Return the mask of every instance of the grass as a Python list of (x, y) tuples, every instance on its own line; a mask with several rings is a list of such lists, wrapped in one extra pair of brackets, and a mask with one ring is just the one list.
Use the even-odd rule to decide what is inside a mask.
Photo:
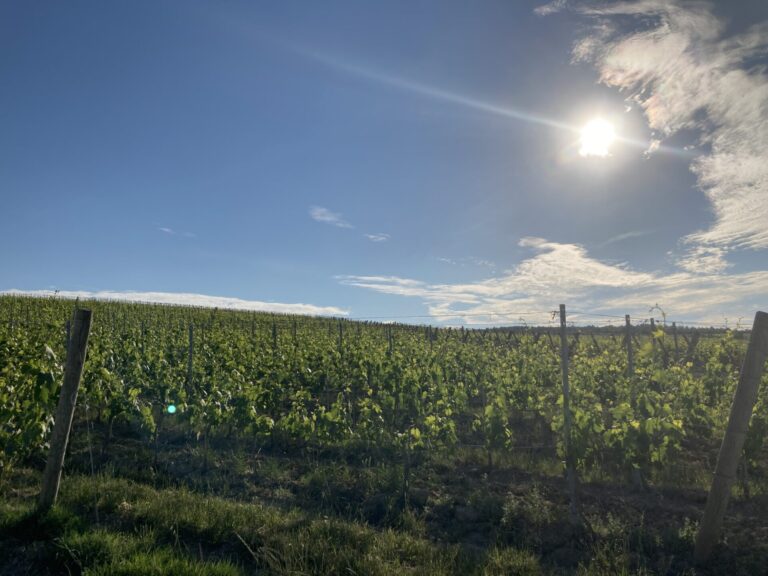
[(402, 468), (398, 462), (359, 460), (341, 455), (266, 454), (255, 450), (218, 449), (210, 454), (210, 466), (203, 472), (200, 452), (182, 445), (161, 446), (157, 465), (139, 461), (133, 446), (117, 438), (110, 459), (95, 476), (76, 472), (90, 470), (75, 441), (57, 506), (43, 516), (33, 513), (40, 473), (30, 469), (15, 470), (0, 487), (0, 574), (263, 574), (468, 575), (537, 574), (554, 575), (751, 574), (768, 562), (768, 550), (746, 539), (753, 526), (768, 533), (768, 525), (754, 520), (761, 512), (758, 498), (751, 503), (734, 500), (735, 507), (753, 518), (739, 533), (727, 526), (727, 546), (720, 551), (711, 570), (694, 572), (689, 562), (704, 492), (667, 490), (636, 494), (608, 482), (583, 484), (583, 508), (590, 528), (575, 532), (567, 522), (567, 500), (561, 476), (515, 468), (499, 457), (493, 470), (467, 452), (452, 460), (437, 457), (413, 470), (409, 506), (404, 509), (400, 495)]
[[(15, 569), (42, 573), (225, 575), (260, 573), (280, 575), (311, 574), (364, 574), (372, 576), (394, 574), (468, 574), (473, 573), (498, 574), (498, 567), (513, 561), (499, 551), (490, 554), (487, 560), (456, 545), (439, 545), (415, 534), (418, 530), (374, 529), (361, 523), (285, 510), (257, 503), (244, 503), (196, 494), (184, 488), (159, 490), (128, 480), (103, 476), (72, 476), (64, 480), (58, 505), (43, 515), (36, 514), (30, 500), (4, 501), (0, 510), (0, 532), (5, 540), (2, 551), (28, 551), (34, 543), (35, 553), (25, 558), (26, 565), (12, 564), (0, 570), (3, 574)], [(535, 556), (527, 554), (526, 566), (537, 566)], [(95, 524), (94, 505), (99, 507), (101, 523)]]

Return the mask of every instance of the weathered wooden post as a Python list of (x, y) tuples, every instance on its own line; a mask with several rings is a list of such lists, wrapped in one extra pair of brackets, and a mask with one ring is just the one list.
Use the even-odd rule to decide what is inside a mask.
[(625, 338), (626, 344), (628, 365), (627, 370), (627, 376), (631, 378), (634, 374), (634, 364), (632, 342), (632, 327), (629, 313), (625, 316), (626, 334)]
[[(629, 387), (630, 400), (633, 410), (636, 406), (636, 396), (637, 392), (635, 387), (634, 376), (634, 368), (633, 343), (634, 336), (632, 332), (632, 328), (630, 315), (628, 313), (625, 317), (625, 338), (627, 354), (627, 375)], [(633, 467), (632, 472), (632, 481), (636, 489), (642, 490), (643, 486), (642, 475), (638, 469)]]
[(591, 333), (591, 339), (594, 346), (597, 352), (599, 353), (601, 352), (601, 348), (596, 338), (594, 333)]
[(678, 335), (677, 331), (676, 322), (672, 322), (672, 327), (674, 346), (674, 355), (675, 363), (679, 362), (679, 350)]
[(704, 514), (697, 537), (694, 554), (694, 561), (699, 564), (706, 562), (719, 538), (720, 531), (729, 500), (731, 488), (736, 478), (738, 464), (742, 454), (743, 445), (748, 431), (750, 418), (755, 404), (766, 360), (768, 356), (768, 313), (757, 312), (755, 318), (748, 348), (743, 364), (731, 411), (727, 428), (722, 443)]
[(688, 363), (688, 362), (693, 363), (694, 359), (695, 351), (700, 339), (700, 335), (699, 331), (695, 331), (688, 342), (688, 347), (686, 353), (685, 362)]
[(79, 385), (87, 352), (87, 344), (91, 326), (92, 314), (90, 310), (77, 309), (74, 314), (73, 330), (68, 347), (63, 385), (61, 389), (55, 417), (53, 432), (51, 437), (49, 453), (43, 477), (38, 507), (40, 511), (45, 511), (55, 504), (59, 489), (62, 470), (76, 403)]
[(569, 355), (566, 322), (566, 311), (565, 304), (560, 304), (560, 329), (561, 351), (562, 384), (563, 394), (564, 428), (564, 443), (566, 463), (566, 474), (570, 500), (569, 514), (571, 523), (576, 526), (580, 523), (579, 519), (577, 495), (577, 480), (574, 460), (571, 445), (571, 428), (570, 395), (568, 375)]
[(192, 323), (190, 323), (188, 329), (188, 352), (187, 375), (187, 382), (188, 392), (190, 391), (193, 385), (193, 363), (194, 341), (194, 328)]

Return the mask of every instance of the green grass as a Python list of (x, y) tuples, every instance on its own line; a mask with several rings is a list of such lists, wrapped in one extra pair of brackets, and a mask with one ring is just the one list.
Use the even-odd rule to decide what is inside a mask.
[[(0, 508), (0, 533), (7, 539), (0, 551), (27, 551), (34, 542), (37, 552), (27, 558), (26, 568), (34, 573), (131, 574), (228, 575), (255, 573), (282, 575), (313, 574), (356, 574), (373, 576), (395, 574), (543, 574), (534, 554), (507, 549), (485, 553), (464, 550), (460, 545), (439, 545), (423, 537), (419, 518), (413, 513), (404, 514), (400, 529), (377, 530), (358, 522), (254, 503), (237, 502), (197, 494), (185, 489), (156, 489), (128, 480), (109, 477), (71, 476), (64, 480), (57, 506), (44, 515), (35, 514), (31, 497), (2, 501)], [(95, 521), (98, 506), (100, 522)]]
[[(676, 574), (751, 574), (768, 559), (765, 546), (746, 539), (756, 520), (738, 532), (726, 525), (727, 544), (715, 557), (717, 569), (693, 572), (690, 563), (698, 516), (692, 501), (659, 505), (658, 495), (623, 492), (608, 484), (584, 486), (584, 511), (589, 527), (585, 532), (573, 529), (567, 521), (567, 500), (559, 480), (503, 468), (488, 472), (472, 463), (422, 465), (413, 475), (411, 505), (404, 509), (399, 496), (401, 472), (399, 465), (361, 465), (335, 461), (239, 454), (240, 473), (226, 473), (230, 456), (222, 454), (208, 475), (188, 481), (152, 472), (153, 484), (123, 477), (125, 462), (116, 461), (97, 475), (65, 474), (57, 506), (42, 516), (34, 512), (40, 472), (19, 468), (0, 485), (0, 574), (258, 574), (283, 576), (304, 574), (427, 575), (565, 574), (574, 576)], [(749, 512), (754, 517), (761, 504), (757, 499)]]

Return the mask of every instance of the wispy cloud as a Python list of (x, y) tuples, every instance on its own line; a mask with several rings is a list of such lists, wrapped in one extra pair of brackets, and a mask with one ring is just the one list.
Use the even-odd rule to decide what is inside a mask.
[(312, 219), (319, 222), (342, 228), (353, 228), (353, 225), (345, 220), (340, 213), (335, 213), (324, 207), (312, 206), (309, 211), (309, 214)]
[(200, 307), (294, 314), (329, 316), (347, 316), (349, 312), (341, 308), (330, 306), (318, 306), (310, 304), (266, 302), (236, 298), (187, 293), (147, 292), (121, 291), (55, 291), (51, 290), (25, 291), (12, 289), (0, 293), (33, 296), (52, 296), (56, 295), (61, 298), (123, 301), (181, 305)]
[(635, 231), (631, 231), (613, 236), (600, 244), (600, 246), (605, 246), (626, 240), (646, 236), (652, 234), (656, 231), (652, 230), (637, 230)]
[(161, 226), (156, 229), (168, 235), (181, 236), (189, 238), (193, 238), (196, 237), (196, 234), (187, 231), (183, 232), (180, 232), (168, 227)]
[(447, 264), (464, 267), (469, 265), (491, 269), (496, 269), (497, 266), (495, 262), (487, 259), (470, 256), (468, 257), (455, 258), (439, 257), (438, 256), (437, 261)]
[(552, 14), (560, 11), (564, 9), (567, 4), (567, 0), (554, 0), (534, 9), (534, 11), (537, 15), (544, 16)]
[(387, 241), (390, 239), (390, 235), (385, 233), (377, 233), (369, 234), (367, 233), (363, 235), (371, 241), (378, 243)]
[(683, 256), (677, 259), (677, 264), (685, 270), (697, 274), (718, 274), (724, 272), (730, 265), (725, 258), (726, 250), (722, 248), (710, 246), (696, 246), (691, 249)]
[[(577, 9), (593, 19), (595, 25), (575, 46), (574, 59), (593, 63), (600, 73), (600, 82), (624, 91), (642, 108), (652, 129), (664, 138), (686, 128), (698, 131), (700, 148), (707, 150), (691, 164), (699, 185), (712, 205), (715, 220), (710, 226), (687, 236), (686, 241), (689, 245), (728, 248), (768, 248), (768, 162), (764, 159), (768, 145), (768, 76), (764, 65), (768, 47), (768, 22), (758, 23), (739, 35), (726, 37), (724, 23), (713, 16), (710, 3), (666, 0), (641, 0), (636, 2), (589, 2), (579, 4)], [(761, 57), (764, 66), (755, 65)], [(636, 25), (627, 27), (628, 19)]]
[[(518, 314), (524, 313), (526, 322), (546, 323), (551, 321), (550, 311), (563, 301), (579, 310), (620, 316), (626, 313), (647, 315), (648, 309), (658, 303), (672, 318), (720, 322), (724, 313), (747, 316), (760, 306), (765, 307), (768, 290), (768, 271), (724, 275), (703, 267), (692, 272), (688, 270), (669, 274), (633, 270), (626, 265), (605, 263), (591, 257), (583, 246), (575, 244), (562, 244), (528, 236), (519, 242), (520, 246), (531, 249), (534, 254), (500, 277), (464, 284), (432, 284), (422, 281), (394, 276), (339, 276), (340, 283), (383, 293), (421, 299), (438, 321), (463, 321), (469, 324), (507, 323), (516, 320)], [(582, 315), (583, 321), (589, 321), (590, 317)], [(576, 314), (571, 317), (578, 320), (580, 315)]]

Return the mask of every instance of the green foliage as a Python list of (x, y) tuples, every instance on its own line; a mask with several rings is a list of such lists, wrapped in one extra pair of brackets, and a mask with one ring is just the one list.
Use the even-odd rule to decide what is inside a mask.
[[(94, 321), (78, 404), (88, 406), (90, 417), (109, 424), (123, 422), (146, 440), (170, 426), (197, 438), (252, 439), (271, 446), (318, 450), (354, 446), (376, 455), (400, 455), (405, 469), (458, 444), (482, 446), (489, 459), (521, 443), (556, 443), (560, 459), (565, 460), (559, 350), (531, 331), (515, 335), (514, 342), (507, 333), (410, 327), (401, 325), (357, 324), (337, 320), (161, 306), (93, 302)], [(572, 457), (580, 468), (649, 474), (665, 467), (681, 450), (686, 437), (706, 438), (724, 429), (745, 343), (730, 331), (717, 338), (703, 338), (688, 363), (672, 359), (670, 336), (660, 327), (636, 349), (634, 375), (628, 376), (624, 344), (618, 339), (573, 343), (570, 360)], [(3, 296), (0, 305), (0, 473), (22, 460), (44, 456), (53, 422), (64, 357), (64, 325), (73, 303), (54, 299), (33, 299)], [(759, 455), (768, 424), (762, 390), (745, 450), (752, 461)], [(191, 325), (193, 334), (192, 363), (188, 365)], [(175, 414), (166, 413), (169, 403), (178, 407)]]

